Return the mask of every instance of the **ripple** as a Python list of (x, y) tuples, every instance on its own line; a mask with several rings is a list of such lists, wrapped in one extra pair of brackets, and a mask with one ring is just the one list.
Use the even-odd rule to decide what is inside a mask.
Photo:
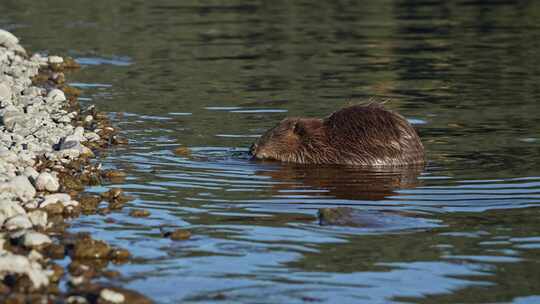
[(101, 88), (99, 87), (108, 88), (113, 86), (111, 84), (93, 83), (83, 83), (73, 82), (68, 84), (70, 85), (70, 86), (82, 88)]
[(125, 56), (121, 56), (119, 57), (108, 58), (94, 57), (80, 57), (76, 58), (76, 60), (79, 64), (84, 65), (105, 65), (124, 66), (128, 66), (132, 64), (133, 64), (130, 57)]
[(284, 113), (289, 111), (285, 109), (247, 109), (245, 110), (232, 110), (229, 112), (234, 113)]

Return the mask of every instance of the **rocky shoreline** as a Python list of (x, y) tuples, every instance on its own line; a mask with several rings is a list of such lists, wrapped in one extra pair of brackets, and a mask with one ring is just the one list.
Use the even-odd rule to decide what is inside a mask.
[(102, 170), (99, 165), (91, 161), (100, 151), (116, 144), (123, 144), (127, 142), (118, 136), (118, 130), (111, 125), (106, 114), (98, 111), (92, 106), (82, 109), (77, 100), (80, 91), (65, 84), (65, 71), (80, 68), (74, 60), (57, 56), (29, 55), (21, 45), (16, 37), (7, 31), (0, 30), (0, 267), (0, 303), (152, 303), (148, 299), (136, 292), (102, 283), (120, 277), (119, 273), (106, 269), (109, 262), (122, 263), (130, 261), (130, 253), (126, 250), (113, 247), (86, 234), (71, 234), (65, 229), (68, 225), (65, 219), (83, 214), (107, 214), (112, 210), (122, 208), (130, 198), (119, 189), (113, 189), (98, 196), (84, 193), (85, 186), (100, 184), (103, 179), (123, 179), (123, 172)]

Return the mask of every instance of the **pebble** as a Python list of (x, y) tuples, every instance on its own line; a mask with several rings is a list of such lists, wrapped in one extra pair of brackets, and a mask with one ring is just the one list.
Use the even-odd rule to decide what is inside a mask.
[(9, 32), (2, 29), (0, 29), (0, 45), (2, 45), (12, 50), (17, 51), (24, 54), (26, 53), (23, 47), (19, 45), (19, 39), (15, 36)]
[(24, 121), (25, 117), (24, 113), (22, 113), (18, 111), (5, 111), (3, 117), (3, 123), (8, 131), (13, 131), (15, 128), (16, 124), (20, 124)]
[(93, 120), (93, 116), (91, 115), (87, 115), (84, 119), (84, 123), (87, 125), (90, 125), (91, 124)]
[(52, 243), (52, 241), (47, 235), (37, 232), (33, 231), (29, 231), (24, 235), (23, 240), (23, 245), (28, 248), (39, 246), (45, 244)]
[(172, 240), (186, 240), (190, 238), (191, 236), (191, 232), (187, 230), (181, 229), (177, 229), (171, 232), (167, 233), (166, 232), (166, 236), (170, 238)]
[(34, 197), (36, 193), (35, 189), (26, 176), (14, 176), (8, 183), (0, 184), (0, 191), (9, 191), (24, 202), (28, 201)]
[(88, 132), (84, 135), (86, 139), (86, 140), (90, 142), (97, 141), (101, 138), (100, 137), (97, 133), (93, 132)]
[(37, 262), (31, 260), (25, 256), (13, 254), (6, 251), (0, 252), (0, 274), (10, 273), (25, 274), (29, 277), (35, 287), (40, 287), (49, 285), (49, 279), (48, 279), (50, 272), (43, 270), (41, 265)]
[(81, 259), (99, 259), (106, 258), (110, 255), (111, 250), (110, 246), (105, 242), (88, 238), (84, 238), (76, 241), (74, 245), (73, 252), (73, 257)]
[(25, 168), (23, 173), (26, 177), (31, 178), (35, 180), (36, 180), (39, 175), (39, 171), (38, 173), (37, 170), (30, 166), (29, 166)]
[(150, 212), (148, 210), (142, 209), (134, 209), (129, 212), (129, 214), (130, 216), (135, 217), (146, 217), (150, 216)]
[(116, 292), (110, 289), (104, 288), (106, 289), (102, 289), (100, 293), (100, 297), (104, 300), (108, 301), (112, 303), (123, 303), (125, 300), (125, 298), (123, 294)]
[(11, 99), (11, 94), (12, 94), (11, 90), (9, 86), (3, 83), (0, 83), (0, 101), (10, 101)]
[(63, 204), (68, 202), (71, 201), (71, 198), (68, 194), (64, 193), (54, 193), (56, 194), (51, 194), (44, 196), (44, 200), (40, 203), (39, 207), (42, 208), (47, 206), (48, 205), (53, 204), (59, 202)]
[(6, 220), (3, 227), (9, 231), (21, 229), (29, 229), (33, 227), (32, 223), (26, 214), (20, 214)]
[(68, 304), (87, 304), (89, 303), (87, 299), (81, 296), (69, 296), (66, 300)]
[(49, 59), (49, 63), (60, 64), (64, 62), (63, 58), (59, 56), (49, 56), (48, 61)]
[(58, 89), (52, 89), (47, 95), (47, 100), (53, 102), (62, 102), (66, 100), (66, 98), (64, 92)]
[[(97, 147), (102, 144), (100, 136), (96, 130), (88, 131), (81, 127), (74, 127), (73, 123), (80, 113), (74, 111), (71, 96), (80, 94), (79, 90), (62, 85), (66, 81), (62, 69), (78, 66), (76, 62), (57, 56), (44, 56), (36, 53), (30, 57), (24, 56), (25, 51), (15, 36), (0, 28), (0, 225), (3, 229), (0, 233), (0, 279), (9, 274), (16, 278), (15, 286), (24, 292), (16, 291), (11, 286), (7, 287), (11, 293), (20, 292), (23, 302), (37, 302), (27, 297), (37, 288), (48, 286), (50, 282), (56, 282), (46, 289), (47, 294), (54, 295), (47, 300), (55, 302), (57, 295), (68, 296), (60, 290), (57, 282), (62, 275), (50, 262), (51, 258), (63, 259), (68, 251), (73, 258), (112, 259), (129, 259), (129, 252), (119, 249), (113, 249), (104, 242), (85, 239), (77, 241), (72, 248), (62, 243), (56, 245), (42, 231), (47, 228), (52, 232), (62, 233), (66, 225), (62, 216), (79, 213), (82, 206), (65, 193), (43, 194), (49, 192), (57, 192), (61, 189), (82, 191), (83, 187), (78, 175), (73, 175), (69, 170), (78, 170), (73, 160), (83, 156), (93, 156), (93, 152), (81, 143), (94, 142), (88, 147)], [(116, 303), (131, 302), (132, 293), (97, 289), (92, 296), (92, 303), (97, 300)], [(94, 110), (91, 115), (83, 116), (83, 125), (89, 129), (101, 123), (102, 118)], [(87, 298), (73, 296), (58, 302), (79, 303), (90, 303)], [(109, 127), (101, 126), (108, 131), (101, 136), (111, 137), (116, 131)], [(85, 206), (89, 209), (97, 209), (100, 199), (95, 205), (95, 198)], [(47, 90), (34, 86), (33, 82), (47, 82)], [(47, 74), (37, 74), (42, 66), (55, 72)], [(39, 250), (48, 257), (46, 259), (32, 247), (42, 246)], [(125, 201), (124, 196), (113, 196), (116, 201)], [(54, 83), (63, 87), (65, 91), (53, 87)], [(70, 100), (68, 104), (66, 95), (69, 90)], [(3, 285), (0, 280), (0, 294)], [(0, 302), (6, 299), (0, 295)], [(46, 302), (43, 297), (39, 302)]]
[(46, 228), (47, 226), (47, 220), (48, 216), (46, 212), (41, 210), (35, 210), (28, 213), (28, 216), (33, 226), (38, 227)]
[(59, 202), (55, 203), (49, 204), (42, 208), (46, 211), (46, 212), (53, 215), (55, 214), (59, 214), (63, 213), (64, 209), (64, 207), (62, 203)]
[(50, 173), (46, 172), (41, 172), (38, 176), (35, 183), (36, 187), (37, 190), (41, 190), (41, 191), (45, 190), (51, 192), (55, 192), (59, 190), (60, 185), (58, 179)]
[(68, 200), (70, 201), (62, 202), (62, 203), (64, 207), (75, 207), (79, 206), (79, 202), (75, 200)]
[(22, 214), (26, 214), (25, 210), (18, 204), (16, 202), (9, 200), (0, 200), (0, 222), (2, 223), (6, 220), (4, 219), (10, 218), (16, 215)]
[(19, 39), (11, 33), (5, 30), (1, 29), (0, 30), (0, 45), (3, 45), (9, 47), (15, 45), (19, 43)]
[(180, 147), (175, 149), (174, 148), (174, 153), (179, 156), (188, 157), (191, 155), (191, 152), (189, 148), (185, 147)]

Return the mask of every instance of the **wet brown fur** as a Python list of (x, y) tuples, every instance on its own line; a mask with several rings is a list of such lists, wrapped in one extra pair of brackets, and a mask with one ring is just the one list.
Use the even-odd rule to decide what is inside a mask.
[(305, 118), (287, 118), (283, 120), (275, 127), (267, 131), (251, 148), (252, 155), (258, 159), (269, 159), (287, 162), (305, 164), (338, 164), (368, 166), (393, 166), (420, 165), (424, 163), (424, 149), (420, 139), (415, 130), (404, 117), (392, 111), (386, 110), (381, 104), (370, 104), (368, 105), (357, 105), (344, 108), (323, 119)]

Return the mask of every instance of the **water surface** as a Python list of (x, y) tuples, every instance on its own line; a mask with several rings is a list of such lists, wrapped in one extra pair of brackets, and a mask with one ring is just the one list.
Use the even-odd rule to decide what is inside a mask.
[[(128, 249), (138, 258), (131, 264), (115, 266), (123, 275), (122, 284), (143, 292), (159, 303), (209, 302), (276, 303), (469, 303), (490, 302), (537, 303), (540, 296), (540, 126), (540, 52), (540, 4), (532, 1), (315, 1), (104, 1), (5, 1), (0, 2), (0, 26), (13, 31), (29, 50), (73, 56), (85, 66), (67, 77), (72, 85), (84, 89), (83, 103), (97, 105), (111, 115), (131, 144), (108, 152), (103, 165), (127, 171), (127, 183), (98, 186), (92, 192), (119, 185), (137, 198), (126, 209), (110, 215), (82, 217), (74, 221), (72, 231), (91, 231), (96, 237)], [(285, 116), (324, 116), (345, 105), (373, 100), (387, 103), (387, 107), (404, 115), (417, 127), (428, 152), (429, 165), (421, 171), (368, 171), (356, 168), (317, 168), (248, 161), (246, 151), (255, 138)], [(318, 207), (350, 206), (361, 210), (414, 213), (437, 226), (389, 230), (319, 226), (316, 217)], [(173, 242), (160, 236), (163, 229), (189, 228), (195, 236), (189, 241)], [(130, 208), (146, 208), (153, 214), (145, 219), (128, 217)], [(177, 156), (171, 151), (180, 146), (191, 148), (191, 156)]]

